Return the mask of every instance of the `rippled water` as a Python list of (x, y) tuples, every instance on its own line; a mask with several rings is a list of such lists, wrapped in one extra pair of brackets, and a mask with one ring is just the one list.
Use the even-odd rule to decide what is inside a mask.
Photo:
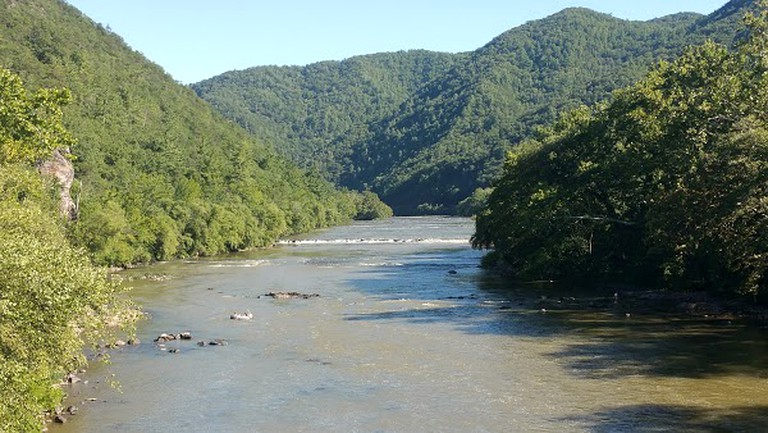
[[(134, 296), (152, 316), (138, 330), (143, 344), (114, 351), (112, 367), (95, 367), (71, 393), (80, 412), (54, 431), (65, 432), (549, 432), (768, 431), (768, 347), (764, 330), (737, 321), (627, 313), (631, 306), (611, 303), (586, 310), (562, 308), (541, 312), (540, 296), (590, 298), (596, 293), (516, 285), (483, 273), (477, 266), (482, 255), (467, 246), (473, 223), (468, 219), (425, 217), (359, 223), (286, 242), (272, 250), (211, 259), (169, 263), (125, 273), (125, 278), (160, 273), (172, 278), (162, 282), (134, 281)], [(151, 342), (159, 333), (190, 331), (194, 340), (168, 343), (165, 349), (179, 349), (179, 354), (163, 350)], [(261, 295), (281, 291), (318, 293), (318, 298), (279, 300)], [(230, 321), (231, 312), (253, 312), (252, 321)], [(197, 340), (225, 339), (227, 346), (196, 346)], [(114, 373), (120, 382), (120, 393), (105, 385)]]

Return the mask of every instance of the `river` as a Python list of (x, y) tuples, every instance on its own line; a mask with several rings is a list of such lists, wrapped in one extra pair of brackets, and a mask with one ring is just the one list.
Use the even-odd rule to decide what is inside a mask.
[[(516, 285), (478, 269), (481, 253), (468, 247), (473, 225), (467, 218), (413, 217), (358, 223), (309, 235), (267, 250), (206, 259), (170, 262), (121, 274), (132, 281), (132, 295), (152, 318), (142, 321), (137, 332), (142, 344), (112, 351), (112, 365), (96, 365), (68, 392), (79, 411), (63, 425), (50, 426), (54, 432), (656, 432), (768, 431), (768, 345), (765, 330), (745, 322), (702, 317), (628, 313), (631, 306), (615, 302), (588, 309), (552, 308), (552, 299), (593, 297), (595, 293), (530, 285)], [(159, 348), (152, 340), (162, 332), (191, 332), (191, 341), (172, 341)], [(262, 295), (271, 292), (297, 292), (320, 295), (307, 299), (276, 299)], [(250, 321), (230, 320), (230, 313), (251, 311)], [(225, 340), (224, 346), (198, 345), (197, 341)], [(141, 278), (147, 274), (167, 276), (161, 281)], [(547, 297), (549, 310), (541, 311), (542, 297)], [(106, 384), (114, 377), (120, 382), (116, 389)]]

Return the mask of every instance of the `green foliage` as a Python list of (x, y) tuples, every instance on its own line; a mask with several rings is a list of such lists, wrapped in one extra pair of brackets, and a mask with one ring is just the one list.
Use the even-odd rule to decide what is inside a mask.
[(68, 90), (41, 89), (29, 96), (19, 77), (8, 70), (0, 68), (0, 134), (0, 164), (15, 163), (32, 163), (51, 154), (54, 149), (68, 147), (74, 142), (61, 123), (62, 114), (61, 107), (70, 99)]
[(0, 431), (17, 432), (32, 432), (41, 430), (43, 412), (53, 410), (63, 397), (61, 389), (52, 385), (66, 374), (84, 363), (83, 348), (88, 343), (112, 339), (113, 328), (106, 326), (112, 322), (121, 322), (128, 327), (132, 320), (122, 317), (130, 311), (130, 304), (120, 296), (121, 289), (108, 281), (105, 274), (93, 266), (84, 251), (72, 247), (66, 237), (56, 203), (56, 190), (51, 180), (45, 180), (33, 169), (32, 163), (51, 154), (57, 146), (71, 144), (72, 140), (62, 125), (60, 108), (66, 92), (41, 90), (29, 99), (18, 77), (6, 70), (0, 70), (0, 111), (3, 117), (0, 123), (0, 209), (0, 351)]
[(489, 198), (493, 190), (492, 188), (477, 188), (470, 196), (458, 203), (456, 210), (457, 215), (469, 217), (474, 216), (486, 207)]
[[(269, 147), (249, 136), (245, 131), (220, 117), (191, 90), (177, 84), (160, 68), (126, 46), (121, 39), (59, 0), (31, 0), (22, 2), (9, 2), (0, 6), (0, 57), (3, 65), (18, 73), (31, 88), (67, 87), (73, 99), (64, 111), (64, 123), (78, 143), (71, 148), (79, 181), (74, 194), (80, 205), (77, 222), (70, 226), (70, 235), (77, 243), (86, 247), (100, 264), (121, 265), (180, 257), (215, 254), (232, 250), (269, 245), (281, 236), (347, 222), (356, 214), (354, 199), (314, 175), (298, 169)], [(66, 91), (39, 90), (32, 102), (65, 97)], [(67, 135), (56, 133), (59, 143), (49, 142), (47, 148), (71, 144)], [(46, 107), (48, 119), (59, 119), (61, 113)]]
[(737, 33), (737, 13), (750, 5), (739, 2), (708, 17), (691, 14), (679, 14), (646, 22), (630, 22), (584, 9), (571, 9), (510, 30), (474, 52), (455, 55), (417, 51), (359, 56), (339, 62), (324, 62), (304, 67), (262, 67), (223, 74), (192, 86), (199, 95), (211, 103), (216, 109), (254, 134), (271, 139), (302, 167), (313, 167), (338, 184), (348, 188), (374, 191), (399, 214), (456, 212), (456, 205), (479, 188), (487, 187), (500, 174), (505, 153), (541, 125), (551, 123), (562, 110), (603, 100), (614, 90), (639, 80), (659, 58), (669, 59), (680, 54), (683, 47), (710, 37), (730, 44)]
[(240, 72), (233, 72), (193, 85), (193, 89), (227, 117), (234, 120), (256, 136), (276, 142), (283, 151), (302, 167), (315, 169), (334, 181), (339, 181), (341, 175), (350, 169), (353, 144), (370, 138), (371, 133), (366, 126), (392, 115), (409, 96), (418, 89), (422, 81), (443, 73), (455, 63), (454, 56), (423, 51), (396, 52), (351, 58), (342, 62), (323, 62), (304, 67), (259, 67)]
[(526, 278), (578, 277), (662, 281), (679, 288), (693, 287), (756, 294), (767, 289), (768, 215), (765, 211), (768, 186), (768, 94), (767, 90), (768, 12), (748, 16), (749, 36), (734, 49), (710, 42), (687, 50), (676, 62), (662, 63), (634, 86), (615, 92), (610, 102), (573, 111), (510, 154), (486, 210), (478, 217), (474, 246), (495, 248), (494, 260)]
[(375, 193), (368, 191), (366, 191), (356, 196), (356, 208), (357, 210), (355, 218), (357, 220), (369, 220), (389, 218), (393, 216), (393, 212), (391, 208), (381, 201)]
[[(33, 169), (4, 165), (0, 169), (0, 254), (0, 333), (0, 431), (40, 431), (42, 413), (58, 405), (63, 394), (59, 388), (51, 385), (85, 362), (81, 351), (87, 343), (107, 339), (110, 332), (104, 325), (126, 311), (128, 306), (119, 294), (120, 288), (107, 281), (105, 274), (92, 266), (84, 252), (71, 247), (64, 234), (53, 202), (45, 191), (53, 188), (44, 184)], [(19, 200), (19, 190), (25, 190), (24, 199)]]

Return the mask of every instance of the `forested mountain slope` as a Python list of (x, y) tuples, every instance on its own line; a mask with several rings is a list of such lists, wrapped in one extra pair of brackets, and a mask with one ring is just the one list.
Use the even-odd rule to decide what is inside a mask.
[(278, 236), (350, 220), (363, 197), (336, 191), (328, 182), (298, 169), (283, 157), (216, 113), (210, 106), (125, 44), (118, 36), (87, 18), (74, 8), (59, 0), (5, 0), (0, 6), (0, 65), (19, 74), (29, 88), (66, 87), (71, 91), (72, 101), (64, 111), (64, 123), (77, 141), (71, 149), (78, 179), (72, 194), (79, 203), (77, 222), (70, 228), (73, 239), (90, 249), (100, 263), (123, 264), (188, 255), (209, 254), (270, 243)]
[(474, 246), (495, 248), (485, 259), (486, 265), (501, 265), (522, 279), (556, 279), (621, 280), (636, 284), (664, 284), (677, 289), (700, 289), (765, 297), (768, 286), (768, 74), (768, 2), (763, 1), (761, 13), (747, 18), (748, 36), (733, 48), (710, 41), (688, 49), (674, 62), (660, 64), (637, 83), (616, 92), (610, 101), (571, 111), (511, 152), (486, 208), (478, 217)]
[(613, 90), (637, 81), (656, 61), (679, 55), (684, 46), (703, 42), (707, 37), (730, 44), (737, 35), (738, 22), (751, 1), (735, 0), (710, 16), (683, 13), (645, 22), (626, 21), (586, 9), (573, 8), (510, 30), (474, 52), (453, 55), (420, 51), (370, 55), (300, 67), (261, 67), (226, 73), (191, 86), (196, 92), (224, 114), (257, 135), (274, 138), (281, 149), (304, 167), (314, 167), (342, 186), (373, 189), (399, 213), (449, 212), (476, 188), (488, 185), (499, 172), (505, 152), (537, 127), (552, 121), (561, 110), (606, 99)]
[(330, 179), (338, 182), (352, 167), (352, 144), (372, 140), (370, 125), (392, 116), (407, 99), (427, 83), (444, 75), (455, 65), (460, 57), (425, 51), (411, 51), (396, 53), (384, 53), (352, 58), (342, 62), (321, 62), (304, 67), (292, 66), (281, 67), (271, 66), (230, 73), (197, 84), (192, 87), (219, 111), (237, 122), (255, 135), (275, 139), (285, 153), (302, 166), (316, 168)]

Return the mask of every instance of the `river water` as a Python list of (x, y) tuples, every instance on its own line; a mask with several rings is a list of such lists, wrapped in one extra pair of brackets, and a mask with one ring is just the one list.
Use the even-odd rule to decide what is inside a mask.
[[(140, 345), (113, 350), (111, 366), (94, 366), (70, 392), (79, 413), (62, 426), (50, 426), (54, 432), (657, 432), (768, 431), (768, 347), (765, 330), (741, 321), (698, 317), (630, 313), (628, 304), (595, 302), (592, 309), (557, 307), (556, 297), (587, 299), (595, 293), (512, 283), (484, 273), (478, 266), (482, 253), (468, 247), (473, 222), (461, 218), (417, 217), (357, 223), (286, 242), (275, 249), (200, 260), (175, 262), (124, 272), (123, 278), (134, 278), (132, 295), (152, 317), (139, 326)], [(193, 340), (168, 342), (163, 349), (152, 342), (160, 333), (190, 331)], [(287, 291), (321, 295), (307, 299), (273, 299), (262, 294)], [(230, 320), (232, 312), (252, 312), (251, 321)], [(197, 346), (197, 341), (225, 340), (225, 346)], [(141, 280), (147, 274), (168, 276), (164, 281)], [(118, 390), (106, 385), (113, 376), (119, 380)]]

